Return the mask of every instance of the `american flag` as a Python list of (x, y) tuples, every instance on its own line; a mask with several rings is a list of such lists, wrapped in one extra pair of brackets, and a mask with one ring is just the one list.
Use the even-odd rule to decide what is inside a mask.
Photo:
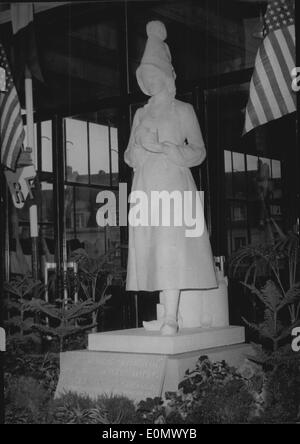
[(271, 0), (268, 5), (265, 17), (264, 36), (264, 40), (260, 48), (256, 59), (254, 73), (251, 81), (250, 90), (250, 96), (246, 110), (246, 116), (244, 133), (248, 133), (255, 128), (266, 123), (280, 118), (296, 111), (296, 95), (292, 88), (292, 79), (291, 72), (295, 66), (296, 55), (295, 42), (295, 9), (294, 0)]
[(21, 114), (21, 109), (16, 89), (13, 80), (8, 61), (2, 44), (0, 42), (0, 67), (4, 69), (6, 74), (6, 91), (0, 93), (0, 138), (1, 160), (1, 164), (10, 169), (15, 170), (18, 157), (25, 138), (25, 134)]

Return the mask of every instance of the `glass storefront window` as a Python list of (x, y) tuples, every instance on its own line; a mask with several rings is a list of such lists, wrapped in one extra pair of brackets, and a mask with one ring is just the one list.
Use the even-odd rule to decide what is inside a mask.
[[(243, 136), (245, 109), (249, 95), (249, 84), (245, 83), (207, 90), (206, 95), (206, 117), (208, 124), (208, 155), (210, 167), (211, 187), (213, 192), (212, 206), (216, 206), (215, 199), (219, 199), (220, 205), (224, 205), (224, 216), (227, 222), (226, 238), (227, 251), (228, 257), (241, 246), (248, 244), (261, 244), (276, 238), (278, 234), (278, 226), (284, 231), (288, 230), (289, 222), (286, 203), (291, 185), (288, 178), (287, 168), (291, 168), (291, 154), (296, 149), (295, 140), (295, 135), (292, 129), (295, 124), (295, 114), (258, 128), (249, 134)], [(222, 168), (225, 187), (223, 188), (222, 179), (215, 175), (215, 170), (219, 165), (217, 160), (218, 155), (223, 152)], [(215, 220), (221, 216), (217, 211), (213, 210), (214, 225), (212, 236), (219, 226), (219, 237), (223, 236), (223, 226)], [(288, 151), (282, 149), (280, 133), (286, 134), (286, 146), (290, 146)], [(216, 190), (222, 190), (223, 199)]]
[[(88, 187), (75, 187), (67, 186), (65, 193), (65, 197), (67, 240), (68, 255), (79, 248), (84, 250), (90, 258), (97, 259), (109, 251), (120, 248), (120, 227), (98, 227), (96, 219), (96, 214), (99, 207), (96, 201), (99, 189)], [(118, 193), (116, 193), (116, 200), (118, 206)], [(116, 252), (116, 257), (119, 257), (119, 253)]]
[(234, 192), (235, 198), (240, 199), (244, 199), (246, 196), (246, 178), (245, 171), (246, 173), (245, 162), (245, 157), (243, 154), (237, 153), (234, 152), (232, 156), (233, 160), (233, 176)]
[[(53, 150), (52, 141), (52, 121), (42, 121), (34, 124), (35, 140), (35, 144), (34, 149), (31, 156), (36, 170), (39, 170), (39, 165), (41, 164), (42, 171), (52, 173), (53, 169), (52, 148)], [(25, 138), (24, 142), (25, 148), (29, 145), (28, 140), (27, 127), (25, 124), (24, 128), (25, 132)]]
[(54, 220), (53, 211), (53, 184), (48, 182), (43, 181), (40, 186), (41, 188), (39, 202), (40, 200), (40, 222), (44, 224), (53, 224)]
[(25, 124), (24, 128), (25, 132), (24, 147), (26, 149), (28, 147), (32, 149), (33, 148), (31, 156), (36, 170), (38, 169), (38, 143), (37, 128), (37, 124), (34, 124), (35, 145), (34, 147), (29, 147), (28, 136), (27, 126)]
[(67, 169), (66, 176), (68, 181), (73, 182), (89, 183), (89, 169), (88, 146), (88, 131), (87, 122), (79, 120), (75, 118), (67, 118), (65, 121), (65, 139), (66, 161)]
[(77, 182), (77, 183), (97, 185), (107, 187), (118, 186), (119, 176), (119, 155), (118, 138), (117, 115), (116, 110), (105, 110), (97, 112), (65, 119), (65, 138), (66, 160), (67, 169), (66, 174), (67, 181), (72, 183)]
[[(283, 188), (281, 171), (282, 167), (280, 161), (272, 159), (262, 158), (255, 156), (238, 153), (231, 153), (226, 150), (224, 154), (225, 164), (225, 177), (226, 183), (230, 183), (233, 174), (233, 187), (234, 191), (232, 194), (230, 188), (226, 187), (226, 201), (230, 203), (231, 212), (227, 214), (227, 222), (230, 250), (228, 251), (235, 251), (241, 246), (243, 238), (243, 245), (263, 242), (265, 226), (272, 220), (280, 226), (283, 224), (282, 204)], [(231, 175), (230, 159), (237, 159), (236, 165)], [(245, 185), (243, 196), (241, 195), (241, 182)], [(241, 223), (245, 227), (241, 232)], [(241, 202), (241, 197), (246, 202)]]

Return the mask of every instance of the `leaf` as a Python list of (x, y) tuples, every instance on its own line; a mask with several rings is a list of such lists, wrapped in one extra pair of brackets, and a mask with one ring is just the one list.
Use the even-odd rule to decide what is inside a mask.
[(266, 306), (271, 309), (272, 309), (272, 306), (268, 300), (267, 301), (262, 291), (258, 290), (254, 285), (249, 285), (245, 283), (242, 283), (242, 285), (249, 289), (253, 294), (257, 296), (260, 301)]
[(21, 308), (20, 302), (15, 302), (11, 300), (6, 300), (5, 303), (7, 309), (10, 310), (15, 309), (19, 311), (20, 311), (20, 306)]
[(23, 322), (23, 327), (28, 330), (31, 330), (34, 325), (35, 321), (34, 322), (34, 318), (26, 318)]
[(95, 311), (99, 308), (101, 304), (100, 303), (96, 303), (92, 300), (89, 300), (82, 302), (75, 305), (66, 311), (66, 318), (69, 320), (75, 319), (89, 314)]
[(297, 284), (288, 290), (283, 301), (282, 300), (281, 308), (282, 308), (287, 305), (289, 305), (295, 303), (299, 298), (300, 300), (300, 283), (297, 283)]
[(20, 325), (21, 321), (21, 317), (19, 316), (15, 316), (5, 321), (5, 325), (8, 327), (12, 327), (14, 326), (18, 327)]
[(264, 328), (262, 324), (258, 325), (258, 324), (251, 323), (244, 318), (242, 318), (246, 325), (253, 330), (257, 332), (262, 336), (267, 338), (273, 340), (273, 335), (267, 331), (268, 330)]
[(262, 290), (263, 296), (265, 300), (269, 303), (273, 312), (276, 312), (280, 306), (284, 296), (282, 294), (279, 290), (278, 288), (273, 281), (268, 281), (264, 288)]
[(28, 307), (34, 312), (38, 313), (42, 313), (54, 319), (61, 320), (61, 310), (58, 309), (54, 306), (53, 305), (39, 299), (34, 299), (28, 303)]

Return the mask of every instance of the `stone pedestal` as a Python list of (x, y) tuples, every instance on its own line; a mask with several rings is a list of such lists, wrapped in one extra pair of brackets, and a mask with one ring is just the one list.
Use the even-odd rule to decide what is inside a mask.
[(170, 337), (163, 337), (158, 333), (147, 332), (143, 329), (137, 329), (89, 335), (89, 343), (87, 351), (61, 353), (61, 369), (59, 382), (56, 393), (56, 397), (70, 391), (95, 398), (100, 395), (107, 394), (124, 395), (136, 402), (146, 399), (163, 396), (165, 392), (177, 390), (179, 383), (183, 380), (186, 370), (192, 370), (200, 356), (206, 355), (213, 361), (220, 361), (224, 360), (233, 366), (239, 366), (247, 355), (252, 353), (251, 346), (244, 344), (244, 327), (226, 327), (224, 328), (183, 330), (178, 335)]

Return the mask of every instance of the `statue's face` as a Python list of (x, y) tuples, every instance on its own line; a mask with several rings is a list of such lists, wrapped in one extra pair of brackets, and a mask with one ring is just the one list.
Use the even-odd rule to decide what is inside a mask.
[(154, 66), (148, 65), (146, 65), (141, 67), (141, 79), (146, 89), (151, 96), (158, 94), (166, 88), (166, 83), (165, 76), (159, 69)]

